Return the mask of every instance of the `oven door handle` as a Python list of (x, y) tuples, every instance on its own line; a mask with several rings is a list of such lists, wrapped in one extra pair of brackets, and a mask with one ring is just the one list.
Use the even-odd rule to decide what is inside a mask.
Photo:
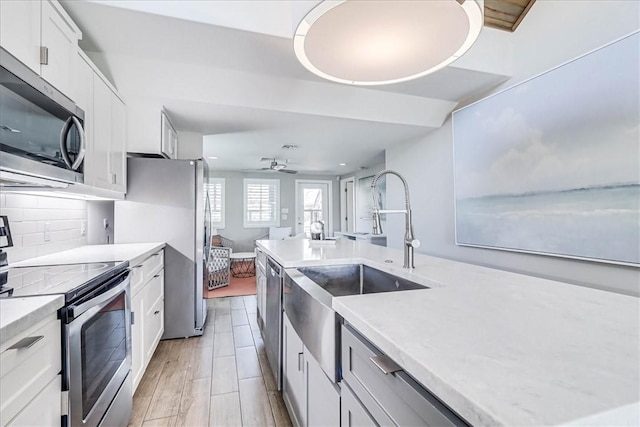
[(123, 280), (119, 284), (103, 293), (97, 295), (84, 302), (77, 305), (73, 304), (67, 307), (67, 322), (68, 322), (74, 319), (91, 308), (102, 304), (110, 300), (130, 286), (130, 279), (131, 271), (127, 270), (115, 279), (111, 280)]

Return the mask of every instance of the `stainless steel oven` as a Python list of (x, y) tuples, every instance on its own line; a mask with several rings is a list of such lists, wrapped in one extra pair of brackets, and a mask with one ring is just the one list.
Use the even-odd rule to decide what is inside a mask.
[(64, 362), (63, 369), (63, 389), (68, 396), (68, 412), (66, 424), (70, 426), (124, 426), (128, 424), (132, 409), (131, 390), (131, 319), (130, 296), (130, 271), (126, 270), (105, 282), (81, 298), (62, 309)]
[(84, 132), (84, 112), (72, 101), (6, 51), (0, 47), (0, 145), (2, 160), (0, 167), (0, 176), (4, 185), (19, 186), (30, 186), (37, 185), (58, 187), (74, 183), (84, 183), (83, 170), (86, 142)]

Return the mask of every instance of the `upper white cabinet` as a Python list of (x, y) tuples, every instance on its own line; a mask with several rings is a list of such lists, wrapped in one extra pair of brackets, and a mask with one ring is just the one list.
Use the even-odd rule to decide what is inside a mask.
[(40, 2), (36, 1), (10, 0), (2, 0), (0, 3), (0, 43), (2, 47), (34, 71), (40, 74), (41, 19), (41, 7)]
[(177, 132), (166, 114), (163, 110), (161, 113), (161, 122), (162, 126), (161, 135), (161, 154), (168, 158), (172, 159), (177, 158), (177, 145), (178, 141)]
[(81, 32), (57, 2), (55, 4), (48, 0), (41, 2), (41, 50), (41, 76), (59, 90), (69, 96), (73, 84), (70, 71), (76, 64), (75, 57), (78, 47), (78, 41), (81, 37)]
[(76, 61), (75, 57), (78, 41), (82, 36), (80, 31), (67, 14), (57, 2), (49, 0), (35, 1), (11, 0), (1, 0), (0, 5), (0, 43), (5, 49), (40, 75), (60, 91), (71, 97), (72, 87), (71, 71)]
[(161, 104), (148, 99), (140, 98), (128, 99), (129, 103), (127, 110), (127, 151), (131, 153), (160, 156), (171, 159), (178, 158), (178, 134), (170, 119)]
[(76, 62), (74, 70), (74, 82), (73, 91), (76, 103), (85, 111), (85, 134), (87, 141), (87, 150), (84, 171), (85, 185), (124, 194), (126, 190), (126, 131), (125, 127), (126, 113), (125, 105), (110, 84), (102, 75), (84, 53), (79, 50), (76, 54)]

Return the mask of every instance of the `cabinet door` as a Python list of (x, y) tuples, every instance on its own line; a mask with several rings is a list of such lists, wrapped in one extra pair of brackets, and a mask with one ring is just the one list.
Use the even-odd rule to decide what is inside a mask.
[(56, 375), (48, 385), (32, 400), (27, 405), (18, 415), (7, 424), (7, 426), (59, 426), (61, 418), (61, 375)]
[(376, 426), (378, 425), (360, 402), (355, 396), (348, 386), (343, 381), (341, 392), (341, 412), (340, 427), (347, 427)]
[(93, 142), (92, 159), (91, 164), (86, 167), (85, 174), (86, 184), (92, 185), (100, 188), (111, 189), (110, 159), (112, 126), (111, 119), (111, 104), (112, 92), (106, 84), (98, 75), (94, 74), (93, 79), (93, 92), (94, 96), (93, 103)]
[(327, 377), (314, 357), (307, 351), (305, 351), (305, 362), (307, 399), (307, 424), (310, 427), (337, 426), (340, 424), (340, 394), (333, 382)]
[(0, 3), (0, 45), (10, 53), (34, 71), (40, 74), (40, 1), (10, 0), (2, 0)]
[(131, 308), (134, 318), (134, 322), (131, 328), (132, 360), (132, 367), (133, 389), (135, 391), (144, 373), (144, 353), (143, 349), (144, 343), (144, 322), (145, 316), (143, 298), (143, 292), (140, 292), (131, 299)]
[(161, 150), (162, 154), (168, 158), (172, 159), (176, 158), (176, 153), (177, 135), (166, 114), (163, 111), (161, 114)]
[(161, 270), (149, 280), (143, 291), (145, 303), (144, 340), (143, 348), (145, 365), (149, 362), (164, 331), (164, 270)]
[(41, 44), (48, 50), (48, 58), (46, 63), (41, 66), (41, 76), (59, 90), (66, 95), (71, 97), (72, 87), (71, 75), (70, 71), (76, 64), (75, 58), (76, 54), (78, 37), (73, 24), (68, 17), (63, 15), (61, 11), (57, 10), (48, 0), (41, 1), (42, 9)]
[(111, 131), (110, 164), (112, 184), (112, 189), (122, 193), (126, 193), (126, 130), (125, 126), (126, 114), (125, 104), (116, 96), (112, 92), (111, 99), (111, 114), (112, 122)]
[(307, 411), (306, 404), (307, 397), (306, 394), (304, 364), (304, 347), (303, 343), (291, 325), (288, 318), (285, 313), (283, 325), (283, 398), (293, 412), (292, 416), (296, 418), (295, 425), (306, 426), (306, 415)]

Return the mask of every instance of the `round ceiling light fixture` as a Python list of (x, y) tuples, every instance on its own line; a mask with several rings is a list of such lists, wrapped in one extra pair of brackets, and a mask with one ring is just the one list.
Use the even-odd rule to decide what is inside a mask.
[(462, 56), (476, 41), (483, 25), (484, 13), (484, 0), (326, 0), (318, 3), (306, 15), (298, 25), (294, 35), (294, 51), (301, 64), (314, 74), (332, 81), (355, 85), (378, 85), (402, 82), (424, 76), (444, 67)]

